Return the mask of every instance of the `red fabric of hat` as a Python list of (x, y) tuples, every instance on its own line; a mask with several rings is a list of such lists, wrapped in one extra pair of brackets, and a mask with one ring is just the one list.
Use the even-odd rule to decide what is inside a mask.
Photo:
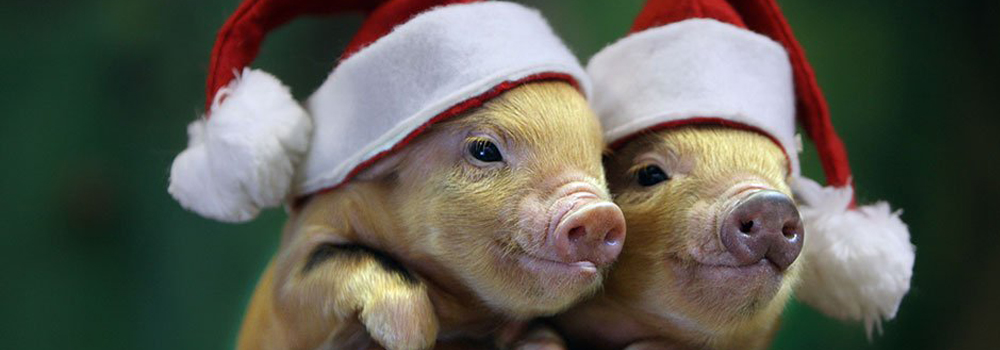
[[(287, 201), (341, 185), (362, 170), (404, 146), (434, 123), (458, 115), (514, 87), (537, 80), (563, 80), (589, 94), (589, 79), (577, 61), (537, 11), (512, 3), (498, 1), (444, 0), (396, 0), (374, 1), (344, 0), (245, 0), (219, 31), (210, 61), (206, 90), (206, 114), (188, 126), (189, 146), (176, 157), (171, 169), (169, 192), (187, 209), (220, 221), (241, 222), (254, 218), (262, 208), (279, 206)], [(271, 74), (250, 67), (268, 33), (298, 17), (339, 14), (347, 12), (363, 12), (367, 17), (321, 86), (302, 105), (293, 98), (287, 87)]]

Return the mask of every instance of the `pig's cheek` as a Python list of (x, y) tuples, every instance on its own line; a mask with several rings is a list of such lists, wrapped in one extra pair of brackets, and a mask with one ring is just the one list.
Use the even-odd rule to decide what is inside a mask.
[(516, 215), (518, 219), (518, 226), (516, 232), (512, 238), (520, 247), (526, 250), (531, 250), (540, 249), (544, 242), (544, 232), (549, 224), (548, 219), (549, 217), (547, 208), (537, 195), (531, 194), (523, 198), (519, 203)]
[[(507, 199), (496, 193), (504, 191), (495, 187), (493, 182), (469, 182), (459, 175), (449, 177), (447, 186), (437, 193), (437, 198), (415, 204), (425, 206), (429, 203), (436, 203), (439, 211), (438, 216), (444, 218), (441, 222), (440, 242), (456, 255), (466, 256), (473, 252), (477, 254), (487, 253), (485, 249), (498, 244), (502, 245), (510, 243), (508, 235), (512, 227), (516, 225), (516, 216), (512, 215), (516, 210), (506, 208)], [(433, 217), (433, 213), (424, 217)]]
[(685, 250), (685, 255), (702, 264), (732, 264), (736, 262), (727, 252), (718, 236), (718, 227), (719, 217), (723, 207), (722, 203), (711, 203), (702, 201), (691, 207), (691, 213), (684, 228), (682, 228)]

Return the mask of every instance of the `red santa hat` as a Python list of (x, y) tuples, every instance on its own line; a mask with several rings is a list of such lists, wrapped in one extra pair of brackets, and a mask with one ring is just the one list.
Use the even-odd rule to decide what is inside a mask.
[[(850, 170), (844, 146), (832, 126), (827, 106), (811, 67), (774, 0), (649, 0), (637, 18), (630, 34), (596, 54), (586, 67), (594, 83), (592, 103), (604, 126), (606, 141), (614, 147), (643, 132), (684, 125), (703, 124), (724, 125), (758, 132), (768, 137), (783, 149), (789, 161), (794, 191), (799, 200), (807, 234), (803, 256), (804, 271), (797, 297), (835, 318), (863, 320), (869, 333), (884, 319), (892, 319), (910, 285), (914, 254), (907, 227), (885, 202), (864, 206), (854, 206)], [(801, 146), (796, 134), (796, 124), (800, 125), (816, 146), (826, 176), (827, 188), (801, 176), (798, 157)]]
[[(253, 219), (262, 208), (278, 206), (290, 199), (339, 186), (367, 167), (408, 143), (432, 124), (463, 113), (508, 90), (525, 83), (542, 80), (566, 80), (586, 94), (590, 87), (584, 70), (538, 12), (515, 3), (443, 0), (391, 0), (385, 1), (331, 0), (245, 0), (220, 30), (212, 54), (207, 85), (206, 114), (189, 126), (189, 145), (173, 162), (168, 191), (187, 209), (220, 221), (238, 222)], [(249, 67), (267, 33), (298, 16), (341, 13), (349, 11), (367, 11), (367, 18), (326, 80), (301, 106), (279, 80), (267, 73)]]

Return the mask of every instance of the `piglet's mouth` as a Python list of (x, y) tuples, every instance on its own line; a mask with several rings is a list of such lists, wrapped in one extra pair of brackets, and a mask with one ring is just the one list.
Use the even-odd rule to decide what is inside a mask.
[(541, 274), (547, 274), (588, 277), (597, 275), (599, 271), (597, 265), (590, 261), (565, 262), (552, 260), (527, 254), (520, 254), (516, 259), (522, 268)]
[(755, 278), (759, 277), (764, 278), (768, 278), (775, 276), (779, 278), (783, 275), (783, 271), (777, 266), (769, 260), (763, 259), (755, 263), (742, 265), (712, 264), (693, 263), (692, 269), (700, 270), (706, 273), (723, 277), (744, 277)]
[(539, 279), (552, 282), (557, 281), (574, 281), (586, 283), (591, 283), (602, 274), (604, 267), (586, 259), (574, 261), (566, 260), (562, 261), (534, 254), (514, 242), (495, 240), (492, 251), (495, 255), (498, 263), (506, 266), (510, 266), (527, 274), (535, 276)]
[(785, 271), (767, 259), (762, 259), (754, 263), (741, 265), (729, 264), (717, 264), (703, 263), (688, 259), (668, 258), (668, 263), (682, 282), (694, 282), (714, 284), (729, 289), (739, 290), (746, 289), (761, 292), (776, 291), (781, 285)]
[(766, 260), (761, 260), (755, 263), (742, 265), (716, 264), (704, 264), (690, 260), (682, 261), (673, 259), (667, 263), (674, 274), (670, 282), (672, 289), (678, 290), (680, 295), (701, 310), (714, 314), (738, 317), (755, 314), (762, 307), (769, 304), (778, 294), (785, 281), (784, 272), (774, 264)]

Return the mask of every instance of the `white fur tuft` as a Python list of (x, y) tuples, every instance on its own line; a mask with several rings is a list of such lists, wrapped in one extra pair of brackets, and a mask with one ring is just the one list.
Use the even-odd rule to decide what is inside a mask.
[(886, 201), (850, 209), (853, 192), (851, 186), (840, 188), (824, 187), (807, 178), (797, 178), (795, 192), (803, 204), (800, 209), (806, 230), (802, 282), (796, 293), (798, 298), (832, 317), (847, 320), (863, 321), (869, 338), (875, 328), (881, 333), (881, 321), (894, 318), (903, 297), (909, 290), (916, 249), (911, 243), (908, 229), (899, 217), (901, 211), (892, 212)]
[(201, 118), (188, 125), (189, 146), (175, 158), (171, 170), (169, 192), (184, 207), (206, 217), (227, 222), (243, 222), (254, 218), (262, 208), (279, 206), (288, 195), (297, 163), (308, 148), (312, 125), (308, 114), (291, 95), (288, 88), (273, 76), (262, 71), (244, 68), (243, 73), (216, 94), (209, 119)]

